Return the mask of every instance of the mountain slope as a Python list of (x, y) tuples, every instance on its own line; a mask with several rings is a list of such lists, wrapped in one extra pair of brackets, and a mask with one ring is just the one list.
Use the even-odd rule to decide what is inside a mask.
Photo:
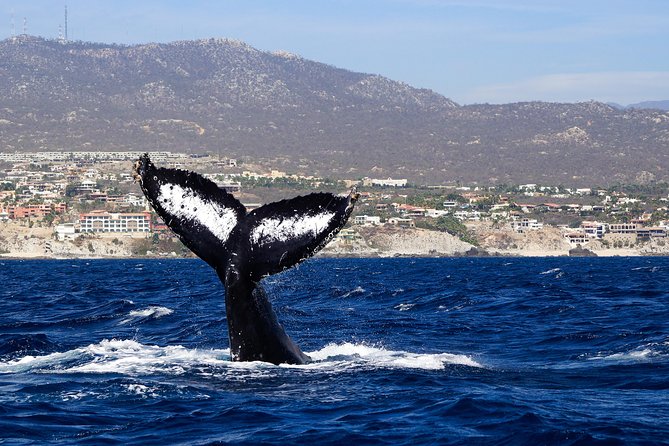
[(588, 184), (669, 178), (669, 114), (654, 110), (621, 110), (599, 103), (563, 104), (539, 103), (459, 106), (441, 95), (378, 76), (351, 72), (281, 52), (261, 52), (239, 41), (216, 39), (130, 46), (54, 41), (26, 36), (0, 41), (0, 150), (164, 150), (220, 153), (241, 158), (270, 160), (275, 167), (339, 177), (398, 176), (420, 183), (458, 181)]

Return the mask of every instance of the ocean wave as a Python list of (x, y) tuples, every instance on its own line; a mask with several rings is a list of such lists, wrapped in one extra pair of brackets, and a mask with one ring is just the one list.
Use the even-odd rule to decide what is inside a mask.
[(188, 349), (182, 346), (171, 346), (163, 347), (151, 345), (145, 345), (132, 340), (120, 340), (112, 339), (67, 351), (41, 356), (27, 356), (7, 362), (0, 362), (0, 373), (113, 373), (133, 375), (159, 373), (182, 374), (192, 367), (205, 365), (214, 366), (229, 363), (229, 350), (208, 350)]
[(145, 345), (133, 340), (118, 340), (112, 339), (67, 351), (40, 356), (28, 356), (0, 363), (0, 374), (23, 373), (48, 373), (67, 374), (76, 373), (138, 375), (156, 374), (179, 375), (190, 373), (201, 376), (235, 376), (239, 378), (262, 377), (282, 368), (298, 368), (306, 371), (315, 370), (344, 371), (353, 368), (377, 369), (382, 368), (440, 370), (449, 365), (462, 365), (472, 367), (482, 366), (468, 356), (448, 353), (424, 354), (390, 350), (359, 344), (348, 343), (327, 345), (323, 349), (307, 353), (314, 361), (304, 365), (276, 365), (260, 362), (231, 362), (229, 349), (191, 349), (181, 346), (165, 346)]
[(561, 273), (562, 272), (561, 268), (553, 268), (546, 271), (541, 272), (540, 275), (546, 275), (550, 274)]
[(639, 350), (627, 352), (615, 353), (606, 355), (602, 354), (587, 358), (589, 360), (619, 361), (643, 361), (654, 355), (653, 351), (650, 349), (642, 349), (644, 350)]
[(44, 353), (57, 346), (43, 333), (35, 333), (33, 334), (0, 334), (0, 355), (12, 355), (18, 353), (23, 353), (23, 354), (40, 352)]
[(446, 353), (426, 354), (413, 353), (404, 351), (394, 351), (362, 344), (344, 343), (342, 344), (329, 344), (320, 350), (307, 353), (315, 361), (302, 367), (320, 367), (329, 365), (334, 361), (341, 363), (348, 363), (352, 365), (366, 365), (374, 367), (438, 370), (443, 369), (448, 365), (460, 365), (481, 368), (480, 364), (467, 355)]
[(158, 306), (150, 306), (146, 308), (141, 310), (133, 310), (128, 313), (127, 318), (121, 321), (120, 324), (125, 324), (136, 321), (142, 319), (156, 319), (171, 314), (175, 311), (166, 307)]
[(609, 353), (599, 353), (593, 356), (587, 357), (588, 360), (593, 361), (620, 362), (620, 363), (635, 362), (649, 362), (654, 360), (666, 358), (669, 354), (665, 345), (654, 343), (650, 343), (631, 350), (623, 352)]
[(401, 303), (393, 307), (396, 309), (400, 311), (408, 311), (416, 305), (415, 303)]
[(645, 266), (641, 267), (637, 267), (630, 269), (633, 271), (648, 271), (652, 273), (654, 273), (660, 270), (660, 267), (656, 266)]
[(358, 286), (355, 288), (347, 292), (343, 295), (340, 297), (345, 298), (355, 295), (360, 295), (365, 293), (366, 291), (365, 289), (360, 286)]

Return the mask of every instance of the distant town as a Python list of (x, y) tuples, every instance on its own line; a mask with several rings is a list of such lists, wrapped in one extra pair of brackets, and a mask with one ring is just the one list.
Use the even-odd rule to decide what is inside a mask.
[[(444, 232), (472, 246), (497, 253), (517, 249), (523, 238), (534, 237), (535, 248), (540, 249), (543, 238), (562, 247), (592, 248), (598, 252), (652, 245), (648, 253), (662, 253), (669, 228), (669, 187), (665, 183), (584, 188), (571, 188), (560, 185), (521, 184), (489, 186), (456, 184), (415, 185), (402, 178), (372, 178), (330, 179), (280, 171), (272, 166), (263, 166), (215, 155), (202, 156), (168, 152), (150, 152), (151, 157), (158, 165), (196, 170), (237, 196), (250, 209), (277, 199), (318, 190), (345, 191), (355, 185), (362, 196), (347, 227), (337, 237), (343, 247), (370, 236), (375, 230), (408, 231), (416, 230)], [(117, 250), (130, 255), (189, 255), (186, 250), (150, 207), (132, 176), (131, 165), (143, 152), (92, 152), (73, 152), (0, 153), (0, 254), (16, 256), (22, 242), (36, 236), (24, 231), (41, 227), (40, 236), (49, 239), (33, 256), (67, 255), (51, 251), (54, 243), (69, 241), (78, 247), (90, 240), (106, 240), (116, 246), (133, 245), (133, 249)], [(96, 254), (95, 245), (88, 243), (90, 254)]]

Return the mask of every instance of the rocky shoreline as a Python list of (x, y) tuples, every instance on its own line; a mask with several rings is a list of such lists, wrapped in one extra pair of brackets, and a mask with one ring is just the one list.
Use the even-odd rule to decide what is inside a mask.
[[(581, 248), (570, 245), (555, 227), (520, 235), (503, 227), (495, 227), (489, 224), (479, 224), (470, 228), (477, 238), (479, 246), (467, 243), (447, 233), (415, 228), (401, 228), (389, 225), (351, 228), (345, 235), (337, 237), (319, 253), (319, 257), (358, 257), (362, 258), (385, 257), (480, 257), (484, 256), (525, 257), (577, 256), (640, 256), (669, 255), (669, 246), (661, 241), (646, 242), (623, 248), (611, 248), (595, 241)], [(140, 258), (181, 258), (194, 256), (175, 239), (157, 241), (144, 237), (83, 235), (73, 240), (57, 241), (52, 228), (42, 227), (31, 228), (13, 223), (3, 223), (0, 227), (0, 257), (7, 259), (51, 259)]]

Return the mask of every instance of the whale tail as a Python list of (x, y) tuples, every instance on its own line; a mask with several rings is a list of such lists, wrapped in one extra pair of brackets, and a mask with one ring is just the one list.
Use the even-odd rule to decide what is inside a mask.
[(147, 198), (158, 214), (188, 248), (215, 269), (226, 289), (226, 307), (232, 357), (237, 360), (261, 360), (278, 363), (284, 362), (301, 363), (307, 358), (284, 332), (258, 283), (262, 277), (285, 270), (314, 255), (344, 226), (351, 213), (358, 195), (353, 189), (349, 195), (341, 196), (325, 193), (315, 193), (265, 205), (250, 212), (233, 196), (217, 186), (214, 182), (196, 173), (177, 169), (157, 168), (150, 160), (148, 154), (144, 154), (135, 164), (135, 176)]

